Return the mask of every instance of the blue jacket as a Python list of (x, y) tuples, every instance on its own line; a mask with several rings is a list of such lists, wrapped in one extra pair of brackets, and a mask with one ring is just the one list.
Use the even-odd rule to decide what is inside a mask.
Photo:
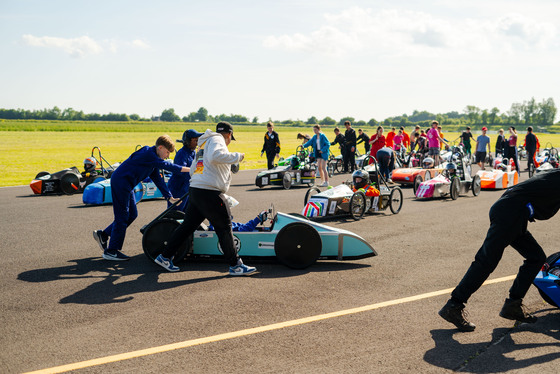
[(161, 169), (167, 170), (174, 173), (180, 172), (182, 167), (174, 164), (168, 160), (162, 160), (157, 154), (155, 146), (144, 146), (135, 152), (119, 166), (113, 173), (110, 180), (112, 189), (118, 190), (126, 193), (132, 191), (135, 186), (149, 176), (162, 193), (164, 197), (168, 198), (172, 196), (159, 171)]
[[(317, 133), (307, 142), (302, 146), (305, 148), (311, 146), (313, 147), (315, 158), (322, 158), (326, 160), (328, 159), (329, 155), (330, 143), (326, 136), (322, 133), (320, 133), (320, 138), (319, 140), (320, 144), (320, 148), (318, 151), (317, 146)], [(321, 153), (318, 152), (319, 150), (323, 152)]]
[[(170, 178), (168, 182), (168, 187), (170, 191), (174, 197), (178, 198), (182, 196), (188, 192), (191, 177), (190, 173), (184, 173), (180, 172), (178, 173), (174, 173)], [(174, 159), (174, 162), (176, 165), (189, 167), (191, 166), (196, 154), (197, 153), (184, 145), (182, 148), (178, 150)]]

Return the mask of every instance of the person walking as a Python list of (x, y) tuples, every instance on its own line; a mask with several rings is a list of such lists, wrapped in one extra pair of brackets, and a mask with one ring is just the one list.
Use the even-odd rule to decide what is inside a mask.
[(327, 162), (329, 155), (330, 143), (325, 134), (321, 130), (321, 126), (317, 124), (313, 126), (313, 130), (315, 134), (310, 140), (303, 145), (304, 148), (311, 146), (314, 152), (314, 156), (317, 161), (317, 167), (319, 170), (320, 176), (323, 182), (319, 187), (324, 187), (329, 186), (329, 176), (327, 170)]
[[(182, 139), (176, 141), (183, 144), (183, 147), (177, 151), (174, 160), (175, 164), (189, 168), (189, 172), (195, 156), (195, 150), (198, 143), (198, 138), (203, 134), (192, 129), (189, 129), (183, 133)], [(186, 172), (184, 173), (176, 173), (172, 174), (168, 181), (168, 187), (172, 195), (178, 198), (183, 196), (189, 191), (190, 173)], [(176, 210), (185, 211), (188, 198), (181, 201), (175, 208)], [(173, 204), (168, 200), (168, 207)]]
[[(486, 154), (491, 155), (490, 144), (490, 138), (486, 135), (487, 131), (487, 127), (482, 127), (482, 134), (477, 137), (475, 152), (475, 161), (481, 169), (484, 169), (484, 165), (486, 158)], [(486, 148), (488, 148), (488, 153), (486, 153)]]
[(529, 323), (537, 322), (537, 317), (528, 312), (522, 301), (536, 276), (546, 260), (546, 255), (528, 229), (528, 223), (537, 220), (547, 220), (554, 216), (560, 208), (560, 170), (555, 169), (538, 174), (534, 177), (508, 189), (490, 208), (490, 226), (484, 242), (476, 254), (474, 260), (461, 281), (452, 292), (451, 297), (439, 312), (440, 317), (453, 324), (461, 331), (473, 331), (476, 326), (466, 319), (464, 308), (471, 295), (477, 291), (496, 268), (504, 253), (505, 248), (510, 245), (525, 259), (509, 291), (509, 296), (506, 300), (499, 314), (503, 318)]
[(206, 218), (214, 227), (220, 247), (229, 266), (229, 274), (233, 276), (246, 275), (251, 275), (256, 272), (256, 268), (245, 265), (238, 255), (234, 245), (230, 207), (225, 194), (229, 188), (231, 180), (231, 165), (236, 164), (243, 160), (245, 153), (229, 152), (228, 146), (234, 138), (232, 125), (227, 122), (219, 122), (216, 126), (216, 133), (208, 129), (199, 139), (199, 149), (196, 155), (195, 165), (191, 170), (191, 177), (189, 193), (189, 202), (187, 206), (183, 223), (174, 230), (160, 255), (155, 259), (156, 263), (169, 271), (176, 271), (180, 270), (172, 261), (179, 247), (198, 227)]
[(534, 135), (532, 126), (527, 127), (527, 133), (525, 137), (525, 148), (527, 152), (527, 169), (529, 169), (531, 163), (532, 164), (534, 165), (534, 160), (535, 154), (537, 150), (537, 137)]
[(274, 159), (279, 157), (280, 149), (280, 142), (278, 134), (274, 130), (274, 125), (270, 120), (267, 124), (267, 131), (264, 136), (264, 143), (261, 152), (261, 158), (265, 152), (266, 153), (267, 163), (267, 168), (270, 169), (274, 168)]
[(468, 125), (461, 135), (460, 138), (461, 138), (461, 142), (463, 145), (465, 152), (466, 155), (471, 156), (471, 144), (470, 140), (474, 138), (471, 132), (471, 129)]
[(356, 166), (355, 160), (356, 144), (357, 139), (355, 130), (352, 127), (350, 121), (345, 121), (344, 125), (346, 129), (344, 136), (345, 140), (345, 153), (346, 157), (343, 156), (344, 168), (344, 172), (348, 172), (348, 171), (352, 172), (355, 170)]

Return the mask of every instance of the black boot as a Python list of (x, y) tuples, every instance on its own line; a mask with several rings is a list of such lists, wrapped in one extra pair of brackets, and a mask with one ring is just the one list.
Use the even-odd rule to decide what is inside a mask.
[(438, 313), (442, 318), (449, 322), (453, 324), (461, 331), (470, 332), (475, 330), (476, 326), (470, 322), (466, 318), (466, 311), (464, 310), (465, 306), (463, 303), (455, 302), (450, 299)]
[(521, 322), (528, 323), (534, 323), (537, 321), (537, 317), (528, 312), (526, 308), (522, 303), (522, 299), (510, 299), (506, 299), (503, 307), (499, 315), (504, 318)]

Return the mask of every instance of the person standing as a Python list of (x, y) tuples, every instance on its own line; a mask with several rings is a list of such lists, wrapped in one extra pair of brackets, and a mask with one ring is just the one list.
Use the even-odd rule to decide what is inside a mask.
[[(183, 147), (179, 150), (177, 152), (174, 159), (175, 164), (189, 168), (189, 171), (195, 156), (195, 150), (198, 143), (198, 138), (203, 134), (192, 129), (189, 129), (183, 133), (182, 139), (176, 141), (183, 144)], [(178, 198), (183, 196), (189, 191), (190, 173), (186, 172), (187, 173), (175, 173), (169, 178), (168, 187), (172, 195)], [(183, 199), (176, 207), (176, 209), (184, 212), (185, 210), (188, 199)], [(168, 207), (173, 204), (168, 200)]]
[[(481, 169), (484, 169), (484, 163), (486, 158), (486, 154), (490, 155), (491, 150), (490, 149), (490, 138), (486, 135), (487, 131), (487, 127), (482, 127), (482, 134), (477, 137), (476, 146), (475, 161)], [(488, 154), (486, 151), (486, 146), (488, 149)]]
[(507, 141), (507, 150), (506, 154), (509, 159), (512, 160), (515, 165), (516, 170), (519, 175), (520, 171), (518, 158), (517, 147), (517, 140), (518, 136), (514, 126), (510, 126), (509, 130), (510, 134), (510, 135)]
[(313, 126), (313, 130), (315, 134), (310, 140), (303, 145), (304, 148), (311, 146), (313, 146), (314, 156), (317, 161), (317, 167), (319, 170), (320, 176), (323, 182), (319, 187), (324, 187), (329, 186), (329, 176), (327, 170), (327, 162), (329, 155), (330, 143), (325, 134), (322, 132), (319, 124)]
[(359, 129), (358, 132), (357, 143), (355, 144), (359, 144), (364, 143), (365, 154), (368, 155), (371, 147), (369, 143), (369, 136), (361, 129)]
[(498, 131), (498, 135), (495, 146), (495, 153), (496, 159), (499, 155), (506, 156), (504, 155), (506, 144), (506, 140), (504, 135), (504, 131), (505, 130), (501, 129)]
[(162, 135), (157, 140), (155, 146), (145, 146), (132, 153), (112, 174), (110, 181), (114, 220), (106, 229), (93, 231), (93, 237), (103, 251), (103, 259), (117, 261), (129, 260), (131, 258), (121, 252), (123, 246), (127, 228), (138, 216), (134, 191), (134, 187), (149, 176), (165, 198), (175, 203), (177, 199), (172, 195), (160, 174), (160, 168), (175, 173), (187, 173), (189, 168), (174, 164), (166, 158), (176, 149), (174, 143), (168, 135)]
[(351, 124), (349, 121), (345, 121), (344, 125), (345, 125), (346, 129), (344, 137), (345, 139), (345, 151), (346, 157), (343, 156), (344, 168), (344, 172), (349, 172), (349, 168), (352, 173), (356, 167), (355, 161), (356, 143), (357, 139), (355, 131), (351, 126)]
[(376, 157), (378, 161), (380, 174), (384, 177), (387, 182), (392, 182), (390, 178), (391, 176), (391, 172), (393, 171), (395, 162), (395, 155), (393, 149), (389, 147), (385, 146), (377, 151)]
[(231, 124), (227, 122), (219, 122), (216, 126), (216, 133), (208, 129), (199, 139), (199, 149), (196, 155), (195, 167), (191, 168), (190, 195), (183, 223), (175, 229), (165, 246), (161, 254), (155, 259), (156, 263), (169, 271), (176, 271), (181, 270), (171, 261), (181, 245), (199, 226), (206, 218), (214, 227), (220, 247), (229, 265), (229, 274), (234, 276), (243, 275), (251, 275), (256, 272), (256, 268), (245, 265), (239, 257), (234, 245), (230, 207), (225, 194), (229, 188), (232, 177), (231, 165), (236, 164), (243, 160), (245, 153), (229, 152), (228, 147), (231, 141), (235, 140)]
[(525, 148), (527, 152), (527, 168), (529, 168), (530, 164), (534, 164), (534, 160), (535, 154), (537, 150), (537, 144), (538, 142), (536, 136), (534, 135), (532, 126), (527, 127), (527, 133), (525, 137)]
[(267, 124), (267, 131), (264, 136), (264, 143), (261, 152), (261, 158), (265, 152), (266, 153), (267, 161), (267, 168), (270, 169), (274, 168), (274, 159), (279, 157), (280, 149), (280, 142), (278, 134), (274, 130), (274, 125), (270, 120)]
[[(371, 144), (370, 156), (376, 159), (377, 161), (377, 152), (382, 148), (386, 146), (386, 141), (385, 137), (383, 134), (384, 130), (382, 126), (378, 126), (375, 136), (374, 134), (369, 141), (370, 146)], [(374, 162), (372, 161), (371, 160), (370, 164)]]
[(394, 127), (392, 127), (390, 132), (388, 132), (386, 138), (385, 143), (387, 147), (392, 148), (393, 148), (393, 141), (394, 137), (396, 134), (396, 128)]
[(462, 143), (465, 150), (465, 154), (469, 156), (470, 158), (471, 152), (471, 146), (470, 139), (471, 139), (475, 140), (471, 132), (471, 129), (468, 125), (461, 135), (461, 143)]
[(529, 323), (535, 323), (537, 318), (527, 311), (522, 301), (536, 276), (546, 260), (546, 256), (543, 250), (528, 230), (528, 221), (547, 220), (554, 216), (560, 208), (560, 170), (556, 169), (538, 174), (534, 177), (508, 189), (492, 206), (489, 213), (490, 219), (490, 226), (486, 237), (481, 247), (476, 254), (474, 260), (461, 281), (452, 292), (451, 297), (439, 312), (440, 316), (457, 327), (461, 331), (472, 331), (477, 327), (466, 319), (464, 309), (469, 297), (478, 290), (498, 265), (507, 246), (511, 245), (524, 259), (499, 315), (504, 318)]
[(403, 144), (406, 149), (410, 149), (409, 148), (411, 144), (411, 139), (409, 135), (410, 134), (407, 134), (403, 126), (401, 126), (400, 129), (402, 131), (403, 139)]
[(428, 154), (433, 157), (434, 161), (434, 166), (438, 166), (439, 164), (440, 146), (440, 142), (445, 142), (440, 136), (437, 127), (440, 124), (436, 121), (433, 121), (430, 128), (427, 133), (428, 145), (429, 149), (428, 150)]

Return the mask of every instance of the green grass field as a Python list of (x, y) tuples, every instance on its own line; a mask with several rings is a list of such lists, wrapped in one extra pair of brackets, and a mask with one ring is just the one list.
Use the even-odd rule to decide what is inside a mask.
[[(91, 155), (92, 147), (97, 146), (101, 149), (103, 157), (112, 163), (124, 161), (134, 150), (137, 145), (153, 145), (159, 135), (167, 133), (175, 139), (180, 139), (184, 130), (192, 127), (186, 124), (100, 123), (50, 123), (30, 121), (0, 121), (0, 186), (27, 185), (39, 171), (55, 172), (71, 166), (77, 166), (79, 170), (83, 170), (83, 160)], [(230, 145), (230, 151), (245, 152), (245, 159), (241, 165), (242, 169), (266, 168), (266, 159), (260, 157), (264, 133), (267, 129), (263, 126), (235, 126), (236, 141)], [(276, 126), (276, 130), (279, 134), (282, 145), (281, 156), (285, 157), (293, 154), (297, 146), (302, 143), (295, 138), (298, 132), (313, 134), (311, 127), (301, 128)], [(560, 134), (537, 134), (543, 147), (548, 142), (556, 146), (560, 145)], [(193, 127), (200, 132), (208, 128), (214, 129), (214, 124), (197, 124)], [(446, 138), (452, 140), (456, 139), (459, 133), (444, 133)], [(332, 128), (328, 128), (324, 132), (330, 140), (334, 139)], [(370, 128), (363, 128), (370, 136), (375, 131)], [(490, 135), (493, 147), (497, 135)], [(334, 153), (339, 155), (339, 150), (333, 146)], [(363, 145), (359, 145), (358, 150), (364, 152)]]

